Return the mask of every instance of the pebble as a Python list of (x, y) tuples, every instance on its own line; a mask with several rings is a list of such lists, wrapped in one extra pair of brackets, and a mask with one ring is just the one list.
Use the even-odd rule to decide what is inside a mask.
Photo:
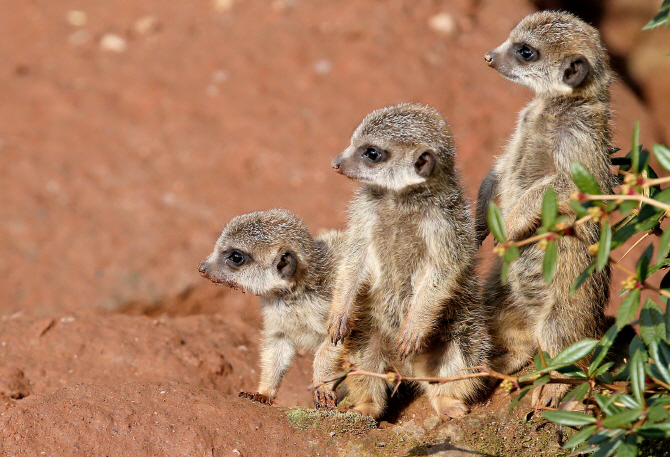
[(101, 49), (120, 53), (125, 51), (127, 48), (127, 43), (125, 39), (118, 35), (113, 33), (108, 33), (102, 36), (100, 41), (100, 45)]
[(158, 32), (160, 29), (160, 24), (158, 20), (155, 16), (150, 15), (141, 18), (135, 22), (134, 26), (134, 30), (137, 34), (142, 35), (146, 35)]
[(87, 24), (87, 16), (85, 12), (77, 10), (72, 10), (67, 12), (66, 16), (66, 20), (71, 26), (81, 27)]
[(429, 27), (435, 31), (447, 35), (455, 35), (458, 30), (458, 26), (456, 21), (452, 15), (446, 12), (444, 13), (440, 13), (430, 18), (428, 22)]

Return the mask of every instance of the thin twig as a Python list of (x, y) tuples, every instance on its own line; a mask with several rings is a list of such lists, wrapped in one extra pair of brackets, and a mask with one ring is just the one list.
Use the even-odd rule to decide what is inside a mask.
[(620, 263), (633, 249), (647, 237), (649, 236), (651, 232), (647, 232), (634, 243), (619, 260)]
[(507, 246), (514, 246), (519, 247), (536, 242), (551, 236), (557, 236), (570, 230), (575, 228), (577, 226), (585, 223), (593, 218), (590, 214), (577, 220), (572, 224), (566, 227), (559, 230), (554, 231), (550, 231), (542, 234), (538, 234), (528, 238), (521, 240), (512, 242), (508, 242), (503, 245)]
[(648, 205), (657, 207), (666, 211), (670, 211), (670, 205), (660, 202), (649, 197), (641, 195), (583, 195), (579, 200), (586, 201), (636, 201), (648, 204)]

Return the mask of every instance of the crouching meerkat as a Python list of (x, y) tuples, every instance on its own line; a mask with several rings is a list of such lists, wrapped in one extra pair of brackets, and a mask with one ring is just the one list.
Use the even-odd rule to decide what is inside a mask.
[[(333, 347), (328, 337), (327, 326), (336, 259), (341, 248), (341, 235), (334, 230), (313, 238), (306, 226), (290, 210), (274, 209), (268, 211), (251, 213), (235, 217), (223, 230), (214, 247), (213, 252), (198, 265), (200, 274), (213, 282), (249, 291), (259, 296), (264, 325), (260, 353), (260, 384), (256, 393), (241, 392), (240, 396), (271, 404), (298, 348), (316, 351), (313, 378), (315, 382), (322, 381), (339, 370), (342, 348)], [(323, 386), (315, 390), (314, 399), (317, 407), (334, 408), (337, 396), (330, 388)]]
[[(375, 372), (384, 372), (395, 366), (394, 360), (400, 359), (400, 371), (422, 377), (445, 377), (467, 373), (466, 368), (487, 364), (490, 341), (478, 292), (478, 282), (475, 275), (476, 249), (469, 206), (464, 199), (454, 167), (455, 147), (448, 124), (435, 109), (416, 104), (402, 104), (371, 112), (354, 131), (350, 146), (333, 160), (334, 170), (362, 184), (350, 206), (350, 221), (346, 230), (343, 250), (346, 254), (339, 266), (333, 294), (329, 332), (335, 345), (341, 341), (358, 368)], [(454, 418), (468, 413), (468, 403), (476, 399), (485, 387), (482, 379), (469, 379), (445, 384), (421, 383), (435, 409), (443, 416)], [(384, 380), (365, 376), (350, 377), (347, 385), (357, 412), (377, 418), (383, 414), (387, 401), (387, 385)]]
[[(614, 182), (611, 171), (610, 148), (610, 82), (612, 77), (608, 57), (597, 30), (571, 14), (558, 12), (539, 12), (526, 17), (512, 30), (507, 40), (484, 56), (487, 64), (506, 78), (530, 88), (536, 93), (534, 99), (521, 111), (515, 132), (505, 152), (499, 157), (480, 187), (476, 216), (477, 236), (479, 244), (488, 234), (486, 219), (489, 202), (495, 199), (503, 213), (509, 241), (517, 241), (532, 235), (541, 224), (541, 212), (544, 193), (551, 186), (556, 192), (560, 214), (575, 220), (576, 214), (570, 206), (570, 195), (578, 190), (571, 179), (570, 165), (574, 160), (586, 166), (598, 182), (603, 192), (610, 193)], [(506, 373), (516, 372), (529, 362), (540, 347), (553, 356), (572, 343), (587, 337), (600, 339), (606, 328), (605, 308), (609, 299), (610, 269), (595, 273), (570, 297), (569, 290), (576, 278), (594, 260), (586, 248), (600, 239), (600, 225), (592, 221), (576, 227), (574, 235), (558, 239), (558, 257), (554, 279), (547, 285), (542, 276), (543, 251), (535, 244), (521, 246), (519, 259), (511, 264), (507, 284), (501, 284), (501, 262), (497, 263), (485, 286), (484, 300), (492, 315), (492, 335), (496, 346), (501, 352), (492, 366)], [(545, 385), (541, 401), (546, 404), (553, 403), (567, 390), (562, 385)]]

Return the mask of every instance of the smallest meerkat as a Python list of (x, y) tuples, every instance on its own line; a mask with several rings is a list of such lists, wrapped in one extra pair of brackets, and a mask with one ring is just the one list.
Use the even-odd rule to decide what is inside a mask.
[[(297, 349), (302, 348), (316, 351), (313, 379), (317, 383), (338, 371), (342, 349), (331, 345), (327, 335), (327, 321), (332, 293), (333, 272), (341, 243), (341, 234), (333, 230), (315, 238), (298, 217), (288, 210), (274, 209), (268, 211), (251, 213), (235, 217), (223, 230), (214, 247), (213, 252), (199, 264), (199, 274), (215, 283), (222, 284), (252, 292), (259, 297), (263, 316), (260, 382), (257, 393), (240, 392), (240, 396), (269, 404), (273, 402), (283, 377), (290, 366)], [(314, 391), (315, 406), (330, 409), (336, 406), (336, 393), (322, 385)]]

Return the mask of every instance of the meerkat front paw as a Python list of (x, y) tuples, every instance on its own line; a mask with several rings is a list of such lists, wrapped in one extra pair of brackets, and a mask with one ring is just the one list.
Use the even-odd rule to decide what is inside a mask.
[(533, 389), (531, 404), (536, 408), (546, 406), (554, 408), (557, 407), (561, 399), (567, 394), (570, 389), (570, 385), (560, 384), (546, 384), (546, 385), (539, 387)]
[(257, 392), (255, 393), (247, 392), (241, 391), (243, 392), (239, 392), (239, 397), (248, 399), (252, 401), (270, 405), (273, 403), (273, 399), (266, 395)]
[(335, 409), (337, 405), (337, 396), (336, 392), (328, 389), (322, 388), (317, 388), (314, 392), (313, 396), (316, 409), (320, 409), (331, 410)]
[(414, 355), (421, 350), (424, 340), (422, 336), (414, 333), (405, 331), (402, 328), (400, 334), (397, 338), (395, 348), (400, 360), (402, 361), (409, 357)]
[(339, 342), (343, 342), (345, 338), (349, 336), (352, 330), (351, 321), (347, 315), (341, 315), (332, 320), (329, 326), (328, 330), (331, 337), (332, 343), (336, 345)]
[(464, 402), (455, 398), (444, 396), (439, 396), (434, 398), (431, 402), (437, 413), (442, 417), (453, 419), (462, 417), (468, 413), (469, 409)]

